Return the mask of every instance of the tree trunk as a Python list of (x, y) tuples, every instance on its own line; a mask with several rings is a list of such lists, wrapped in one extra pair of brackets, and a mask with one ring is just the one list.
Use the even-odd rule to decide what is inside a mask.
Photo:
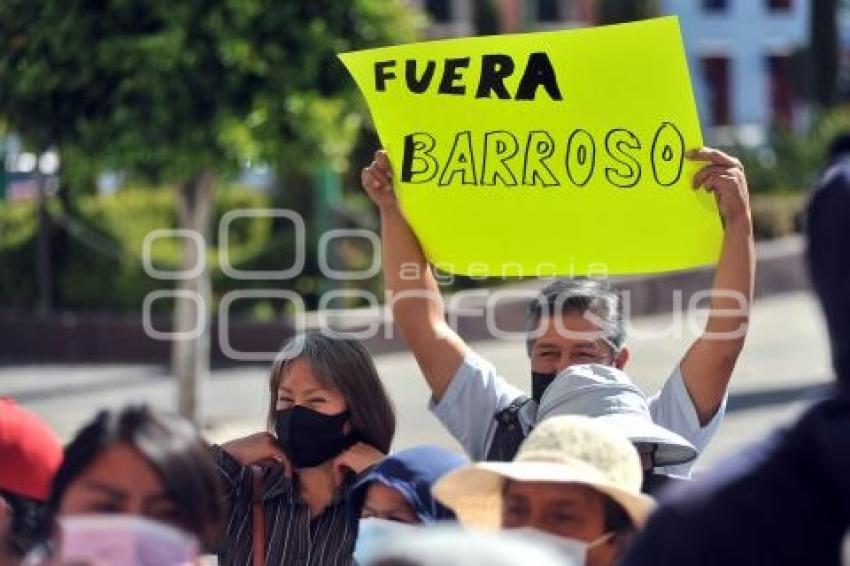
[(475, 0), (473, 3), (473, 15), (474, 33), (477, 35), (494, 35), (500, 33), (501, 28), (501, 24), (498, 11), (495, 5), (495, 0)]
[(598, 23), (603, 25), (623, 23), (654, 17), (660, 15), (660, 7), (657, 0), (602, 0), (598, 5)]
[[(52, 295), (55, 309), (60, 311), (65, 307), (66, 299), (62, 283), (64, 276), (68, 269), (71, 253), (71, 237), (68, 230), (64, 228), (53, 230), (50, 246), (51, 260), (53, 268), (52, 279)], [(60, 207), (59, 214), (64, 219), (72, 218), (77, 219), (81, 218), (71, 194), (71, 187), (66, 183), (62, 183), (60, 175), (60, 184), (57, 193), (57, 200)]]
[(203, 416), (201, 398), (202, 386), (209, 371), (211, 285), (205, 259), (209, 235), (215, 185), (215, 177), (211, 171), (205, 170), (200, 175), (185, 183), (178, 189), (177, 202), (179, 228), (198, 232), (204, 244), (200, 250), (192, 239), (183, 238), (183, 250), (180, 268), (185, 271), (193, 270), (200, 261), (205, 267), (197, 277), (177, 280), (176, 289), (190, 292), (201, 300), (179, 296), (175, 298), (173, 329), (177, 337), (172, 343), (172, 373), (177, 378), (178, 390), (178, 413), (200, 426)]

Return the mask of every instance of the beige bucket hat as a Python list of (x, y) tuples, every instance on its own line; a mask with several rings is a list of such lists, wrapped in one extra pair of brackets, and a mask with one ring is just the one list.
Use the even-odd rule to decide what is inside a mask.
[(642, 471), (639, 457), (633, 445), (609, 424), (584, 416), (571, 415), (552, 417), (538, 425), (523, 443), (513, 462), (482, 462), (450, 472), (436, 483), (432, 490), (437, 499), (456, 513), (460, 521), (466, 525), (486, 529), (496, 529), (500, 527), (502, 495), (505, 480), (529, 482), (575, 483), (590, 487), (608, 496), (622, 506), (638, 528), (642, 526), (654, 506), (654, 499), (641, 493)]
[(635, 444), (648, 444), (654, 446), (653, 466), (673, 466), (693, 461), (698, 455), (696, 448), (683, 437), (654, 423), (651, 416), (646, 396), (624, 372), (615, 368), (598, 364), (573, 365), (560, 372), (543, 394), (537, 413), (537, 423), (542, 422), (556, 415), (583, 415), (601, 420), (615, 428)]

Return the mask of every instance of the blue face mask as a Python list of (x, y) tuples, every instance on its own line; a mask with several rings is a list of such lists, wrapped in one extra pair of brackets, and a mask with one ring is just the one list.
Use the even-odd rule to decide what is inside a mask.
[(376, 554), (383, 549), (388, 541), (407, 537), (418, 527), (394, 521), (377, 518), (364, 518), (359, 521), (358, 535), (356, 541), (353, 556), (355, 564), (367, 564), (374, 558)]
[(574, 566), (582, 566), (586, 564), (588, 551), (607, 542), (613, 538), (614, 533), (603, 534), (593, 541), (587, 542), (571, 538), (552, 535), (530, 527), (524, 527), (505, 531), (525, 538), (530, 539), (541, 546), (545, 546), (556, 554), (564, 559), (565, 563)]

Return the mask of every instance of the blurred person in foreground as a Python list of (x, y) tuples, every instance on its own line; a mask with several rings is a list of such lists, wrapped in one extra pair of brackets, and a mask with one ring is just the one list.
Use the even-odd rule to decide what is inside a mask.
[[(626, 345), (622, 295), (605, 280), (596, 278), (559, 279), (547, 285), (529, 305), (526, 317), (526, 347), (531, 373), (531, 396), (510, 384), (491, 363), (479, 356), (447, 323), (440, 288), (422, 247), (404, 215), (393, 186), (393, 172), (387, 154), (380, 150), (361, 174), (361, 185), (379, 209), (382, 238), (383, 275), (394, 319), (432, 392), (429, 407), (473, 460), (508, 461), (514, 457), (521, 442), (535, 424), (537, 409), (543, 394), (559, 372), (572, 365), (595, 363), (624, 369), (631, 356)], [(688, 159), (705, 163), (692, 179), (692, 187), (714, 193), (724, 230), (723, 243), (713, 281), (709, 316), (703, 331), (674, 366), (660, 391), (648, 401), (653, 422), (684, 437), (701, 452), (708, 444), (723, 420), (728, 385), (745, 339), (752, 297), (755, 265), (752, 225), (747, 183), (740, 161), (715, 149), (703, 148), (689, 152)], [(663, 473), (689, 477), (692, 461), (658, 470)]]
[(708, 477), (669, 497), (648, 524), (624, 562), (630, 566), (650, 565), (711, 564), (744, 565), (754, 564), (791, 565), (803, 564), (840, 565), (843, 543), (845, 564), (850, 562), (846, 545), (850, 520), (850, 227), (850, 137), (844, 136), (834, 141), (831, 163), (810, 198), (805, 219), (807, 242), (806, 255), (811, 281), (826, 320), (837, 379), (834, 395), (810, 408), (793, 426), (776, 431), (766, 440), (718, 466)]
[(268, 430), (230, 441), (215, 449), (219, 471), (225, 482), (229, 507), (227, 526), (219, 555), (221, 566), (256, 564), (261, 560), (270, 565), (327, 566), (351, 564), (360, 515), (353, 511), (350, 494), (361, 475), (384, 457), (389, 450), (395, 431), (395, 412), (369, 353), (360, 342), (318, 332), (296, 335), (286, 343), (273, 364), (269, 376)]
[(53, 477), (62, 459), (62, 448), (59, 440), (43, 420), (19, 406), (10, 398), (0, 398), (0, 566), (9, 566), (17, 564), (45, 534), (47, 513), (45, 507)]
[(582, 566), (582, 562), (573, 559), (557, 550), (551, 543), (523, 533), (482, 533), (449, 526), (434, 526), (412, 530), (388, 541), (364, 562), (357, 562), (361, 566)]
[(466, 526), (481, 528), (523, 529), (550, 535), (556, 542), (554, 546), (572, 559), (591, 566), (607, 566), (615, 564), (637, 530), (642, 526), (653, 507), (653, 499), (641, 493), (642, 470), (638, 453), (618, 429), (597, 419), (576, 415), (552, 417), (539, 424), (522, 444), (513, 462), (482, 462), (450, 472), (434, 485), (434, 492), (438, 499), (453, 510)]
[(209, 547), (217, 540), (223, 517), (223, 495), (209, 447), (191, 423), (178, 416), (156, 411), (145, 405), (131, 405), (119, 410), (104, 410), (80, 430), (65, 449), (62, 463), (55, 475), (47, 508), (58, 524), (51, 547), (38, 554), (48, 555), (42, 563), (34, 556), (31, 563), (63, 564), (70, 563), (94, 563), (107, 565), (164, 564), (183, 564), (195, 561), (203, 547)]

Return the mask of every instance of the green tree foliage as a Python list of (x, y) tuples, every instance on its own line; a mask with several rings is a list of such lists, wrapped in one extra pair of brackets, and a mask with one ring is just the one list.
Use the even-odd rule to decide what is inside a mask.
[(826, 165), (827, 153), (829, 145), (837, 135), (850, 131), (850, 113), (843, 109), (837, 109), (830, 112), (816, 114), (807, 130), (799, 133), (778, 126), (771, 130), (764, 146), (757, 148), (751, 148), (736, 146), (725, 148), (731, 153), (740, 157), (745, 165), (750, 191), (755, 194), (806, 191), (812, 188)]
[(353, 108), (344, 97), (352, 94), (353, 84), (335, 57), (336, 52), (388, 44), (410, 38), (410, 20), (399, 1), (371, 0), (340, 1), (204, 0), (113, 0), (109, 1), (53, 0), (6, 0), (0, 4), (0, 117), (38, 149), (51, 145), (93, 158), (102, 165), (140, 173), (157, 182), (188, 180), (206, 167), (215, 171), (232, 170), (240, 159), (259, 159), (290, 169), (307, 169), (328, 153), (339, 151), (341, 133), (350, 133)]
[[(103, 167), (122, 170), (151, 182), (173, 184), (177, 189), (175, 202), (179, 228), (192, 230), (208, 240), (217, 177), (236, 169), (241, 160), (261, 160), (302, 178), (318, 164), (343, 160), (352, 146), (358, 123), (356, 105), (350, 104), (355, 87), (336, 57), (337, 52), (387, 44), (408, 38), (407, 9), (401, 0), (5, 0), (0, 3), (0, 118), (37, 150), (57, 146), (74, 179), (91, 179), (91, 172)], [(196, 418), (196, 379), (208, 358), (209, 326), (206, 322), (199, 337), (174, 342), (172, 366), (181, 383), (179, 406), (182, 414)], [(173, 331), (192, 334), (199, 310), (209, 310), (213, 298), (208, 272), (180, 282), (180, 287), (203, 300), (180, 299), (175, 302)], [(207, 253), (186, 240), (180, 257), (183, 271), (198, 263), (197, 253)]]

